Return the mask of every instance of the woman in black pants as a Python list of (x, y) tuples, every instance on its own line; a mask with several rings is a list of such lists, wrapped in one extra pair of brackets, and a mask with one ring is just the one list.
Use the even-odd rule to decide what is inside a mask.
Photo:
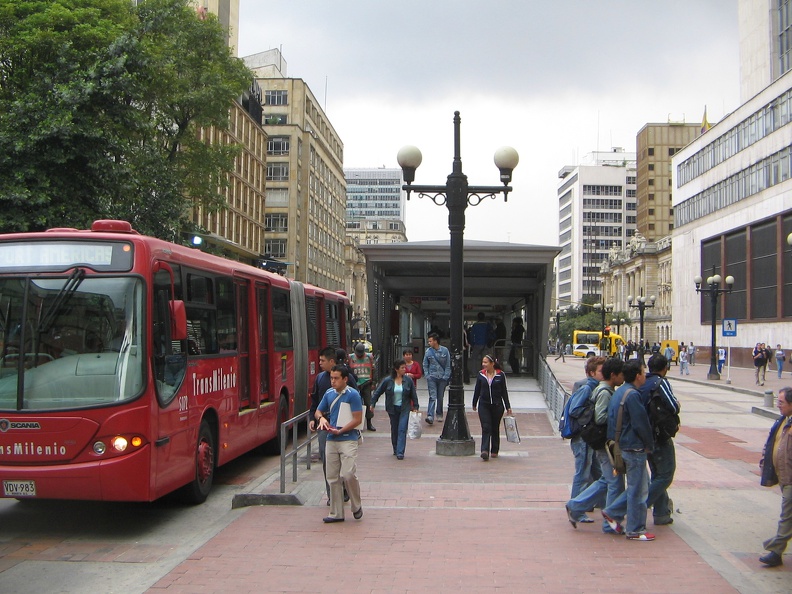
[(500, 366), (492, 355), (487, 354), (483, 357), (481, 370), (477, 377), (474, 391), (473, 404), (473, 411), (477, 410), (482, 429), (481, 457), (485, 462), (491, 457), (498, 458), (500, 440), (499, 425), (504, 413), (504, 408), (509, 415), (512, 415), (508, 394), (505, 375)]

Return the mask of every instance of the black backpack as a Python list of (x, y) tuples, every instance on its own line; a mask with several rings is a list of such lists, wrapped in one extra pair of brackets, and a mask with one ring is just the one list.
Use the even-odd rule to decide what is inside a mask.
[(594, 421), (596, 401), (593, 397), (593, 392), (578, 415), (578, 421), (581, 426), (580, 436), (587, 444), (594, 449), (600, 449), (604, 448), (607, 437), (607, 424), (599, 425)]
[(659, 443), (674, 437), (677, 433), (680, 425), (680, 417), (670, 405), (661, 390), (660, 383), (651, 390), (648, 405), (650, 421), (653, 428), (655, 441)]

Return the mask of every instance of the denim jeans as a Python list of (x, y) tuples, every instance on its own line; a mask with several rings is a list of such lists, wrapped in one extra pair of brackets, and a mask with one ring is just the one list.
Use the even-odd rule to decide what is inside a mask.
[(391, 439), (393, 448), (393, 453), (399, 456), (404, 456), (409, 418), (409, 409), (400, 409), (393, 413), (388, 413), (390, 420)]
[(481, 424), (482, 429), (481, 452), (490, 452), (494, 454), (499, 453), (499, 446), (500, 442), (499, 429), (500, 423), (504, 413), (504, 407), (502, 403), (492, 404), (479, 402), (478, 407), (478, 414)]
[(673, 480), (676, 465), (673, 439), (669, 439), (656, 445), (654, 451), (648, 455), (648, 462), (651, 474), (651, 478), (648, 490), (647, 507), (653, 507), (653, 517), (655, 521), (667, 521), (670, 517), (669, 500), (667, 490)]
[(575, 471), (572, 482), (571, 497), (573, 499), (586, 489), (591, 482), (591, 471), (593, 455), (593, 450), (579, 435), (570, 439), (570, 445), (575, 461)]
[(625, 531), (627, 535), (636, 534), (641, 534), (645, 532), (649, 476), (647, 469), (647, 453), (624, 450), (622, 454), (627, 468), (626, 473), (627, 489), (613, 503), (609, 504), (603, 512), (612, 517), (620, 520), (627, 516)]
[(427, 419), (434, 419), (436, 413), (441, 416), (443, 415), (443, 398), (445, 390), (448, 384), (448, 380), (429, 377), (426, 377), (429, 396), (429, 403), (427, 411)]
[(780, 380), (782, 377), (783, 368), (784, 364), (784, 361), (777, 359), (777, 376)]
[[(611, 504), (624, 490), (624, 479), (622, 474), (614, 473), (605, 449), (594, 450), (594, 457), (599, 461), (601, 469), (601, 476), (578, 495), (567, 502), (567, 506), (573, 512), (573, 516), (579, 517), (589, 510), (597, 506), (604, 507)], [(611, 532), (607, 522), (603, 522), (603, 531)]]

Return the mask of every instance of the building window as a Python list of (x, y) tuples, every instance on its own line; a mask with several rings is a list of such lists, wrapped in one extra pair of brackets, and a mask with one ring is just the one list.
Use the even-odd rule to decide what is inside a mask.
[(678, 150), (677, 148), (668, 147), (668, 154), (669, 156), (673, 156)]
[(654, 210), (655, 209), (651, 208), (647, 210), (649, 215), (654, 215)]
[(650, 178), (647, 183), (648, 183), (649, 186), (654, 186), (654, 182), (655, 182), (654, 178)]
[(265, 255), (274, 258), (282, 258), (286, 257), (287, 251), (287, 239), (267, 239), (265, 242)]
[(653, 200), (655, 199), (655, 195), (652, 193), (648, 194), (648, 200)]
[(654, 156), (654, 148), (648, 148), (647, 151), (648, 156)]
[(287, 114), (267, 114), (264, 119), (265, 125), (283, 125), (287, 124)]
[(274, 163), (267, 163), (267, 175), (266, 177), (267, 181), (289, 181), (289, 162), (276, 162)]
[(289, 202), (288, 195), (288, 188), (266, 188), (266, 206), (288, 206)]
[(278, 156), (288, 155), (290, 148), (290, 137), (286, 136), (273, 136), (267, 139), (267, 155)]
[(265, 230), (273, 232), (288, 232), (288, 215), (284, 213), (265, 214)]
[(654, 171), (654, 165), (655, 164), (651, 163), (649, 164), (648, 165), (648, 170), (650, 171)]
[(265, 90), (265, 105), (277, 105), (279, 106), (288, 105), (288, 90)]

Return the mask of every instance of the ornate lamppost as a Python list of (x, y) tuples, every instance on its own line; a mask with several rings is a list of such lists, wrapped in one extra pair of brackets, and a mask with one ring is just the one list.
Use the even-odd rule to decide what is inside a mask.
[(617, 327), (617, 334), (621, 335), (621, 325), (625, 323), (625, 319), (623, 318), (618, 318), (620, 319), (613, 318), (611, 322), (612, 325), (616, 325)]
[(646, 309), (649, 309), (655, 306), (656, 297), (652, 294), (648, 299), (643, 294), (643, 289), (641, 289), (641, 293), (638, 297), (635, 303), (633, 303), (634, 299), (632, 295), (627, 296), (628, 307), (638, 309), (639, 313), (639, 357), (642, 364), (646, 363), (644, 359), (645, 351), (644, 318)]
[(718, 298), (723, 294), (732, 292), (734, 281), (734, 276), (727, 276), (725, 279), (726, 288), (720, 286), (723, 279), (719, 274), (715, 274), (715, 266), (713, 265), (713, 274), (706, 279), (706, 287), (702, 287), (702, 277), (697, 275), (694, 279), (697, 293), (709, 295), (711, 306), (711, 345), (710, 368), (706, 379), (719, 380), (720, 376), (717, 367), (716, 342), (716, 333), (717, 311)]
[(406, 146), (399, 150), (397, 160), (403, 172), (408, 201), (412, 190), (417, 192), (419, 197), (427, 197), (440, 206), (445, 205), (449, 213), (450, 251), (450, 313), (452, 370), (447, 414), (442, 433), (437, 442), (436, 451), (438, 455), (462, 456), (475, 454), (475, 444), (470, 434), (464, 410), (463, 361), (463, 318), (464, 272), (463, 258), (465, 211), (468, 205), (475, 206), (487, 198), (493, 198), (502, 193), (505, 201), (512, 189), (509, 185), (513, 170), (520, 160), (517, 152), (512, 147), (501, 147), (495, 152), (494, 161), (500, 172), (500, 179), (504, 186), (469, 186), (466, 175), (462, 172), (460, 149), (460, 115), (457, 110), (454, 114), (454, 155), (452, 170), (445, 185), (411, 185), (415, 178), (415, 171), (422, 161), (421, 151), (413, 146)]

